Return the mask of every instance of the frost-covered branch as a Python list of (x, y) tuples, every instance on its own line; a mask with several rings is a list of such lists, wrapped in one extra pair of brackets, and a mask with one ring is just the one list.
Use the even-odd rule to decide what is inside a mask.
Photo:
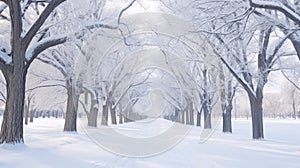
[(51, 56), (55, 59), (54, 60), (50, 60), (45, 58), (46, 57), (41, 56), (43, 57), (37, 57), (37, 61), (38, 60), (44, 63), (52, 66), (61, 72), (64, 77), (67, 77), (67, 73), (64, 66), (56, 64), (56, 62), (61, 62), (55, 57), (57, 56)]
[(271, 67), (274, 63), (272, 62), (274, 62), (274, 58), (280, 49), (286, 41), (294, 32), (291, 32), (284, 36), (281, 40), (279, 40), (278, 44), (274, 45), (276, 46), (272, 54), (268, 57), (267, 62), (267, 63), (270, 69)]
[(44, 23), (54, 9), (58, 6), (63, 2), (66, 0), (52, 0), (43, 11), (39, 17), (34, 23), (28, 31), (23, 39), (23, 44), (26, 46), (28, 46), (38, 31)]
[(262, 8), (266, 9), (277, 10), (281, 12), (296, 23), (299, 27), (300, 25), (300, 17), (299, 13), (298, 13), (290, 7), (280, 2), (269, 1), (261, 0), (249, 0), (250, 4), (250, 6), (257, 8)]
[(6, 16), (2, 15), (2, 13), (7, 7), (7, 5), (5, 4), (1, 4), (0, 7), (0, 18), (2, 18), (8, 20), (9, 20)]
[(62, 44), (66, 42), (68, 38), (65, 36), (56, 36), (58, 37), (53, 37), (47, 38), (43, 40), (42, 40), (33, 46), (28, 50), (26, 54), (26, 58), (27, 66), (29, 67), (32, 62), (40, 53), (49, 48), (57, 45)]
[(80, 100), (78, 100), (86, 114), (88, 115), (89, 113), (87, 109), (85, 104)]
[(239, 76), (237, 72), (235, 71), (233, 67), (231, 67), (229, 63), (216, 51), (214, 49), (214, 52), (220, 59), (228, 69), (230, 72), (235, 78), (249, 94), (250, 92), (252, 96), (255, 97), (256, 97), (256, 94), (251, 86), (249, 86), (249, 85), (243, 78)]

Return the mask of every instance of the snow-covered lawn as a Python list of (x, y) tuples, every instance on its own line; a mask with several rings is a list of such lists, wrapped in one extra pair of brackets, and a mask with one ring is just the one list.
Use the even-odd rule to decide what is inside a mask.
[[(131, 158), (118, 156), (104, 150), (93, 142), (84, 132), (79, 126), (78, 134), (62, 133), (63, 123), (63, 119), (37, 119), (32, 123), (25, 127), (25, 145), (0, 145), (0, 168), (45, 168), (49, 167), (54, 168), (95, 168), (126, 167), (130, 168), (135, 167), (178, 167), (211, 168), (226, 167), (230, 168), (234, 167), (241, 168), (266, 167), (275, 168), (288, 167), (286, 168), (300, 167), (300, 121), (288, 120), (265, 120), (265, 140), (255, 141), (251, 140), (251, 128), (250, 121), (244, 120), (233, 121), (234, 134), (224, 134), (219, 131), (222, 129), (217, 129), (207, 142), (201, 144), (198, 140), (201, 129), (194, 127), (181, 143), (170, 150), (158, 155), (152, 157), (140, 158)], [(160, 122), (168, 122), (161, 119)]]

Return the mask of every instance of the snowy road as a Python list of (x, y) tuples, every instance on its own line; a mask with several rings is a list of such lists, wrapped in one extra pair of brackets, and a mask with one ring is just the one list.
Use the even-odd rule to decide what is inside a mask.
[[(170, 167), (212, 168), (241, 167), (245, 168), (262, 167), (266, 167), (279, 168), (284, 167), (295, 168), (300, 166), (300, 121), (288, 120), (265, 120), (266, 136), (266, 140), (256, 141), (251, 140), (250, 121), (244, 120), (233, 121), (234, 134), (224, 134), (217, 130), (208, 141), (203, 144), (199, 143), (199, 136), (200, 128), (193, 128), (189, 134), (182, 142), (172, 149), (156, 156), (145, 158), (128, 158), (115, 155), (104, 150), (89, 139), (80, 128), (78, 134), (70, 134), (62, 132), (63, 124), (63, 119), (35, 119), (34, 123), (25, 126), (25, 137), (26, 145), (18, 145), (14, 146), (8, 145), (0, 145), (0, 168), (48, 168), (53, 167), (58, 168), (63, 167), (82, 168), (111, 168), (126, 167), (130, 168), (135, 167)], [(159, 122), (166, 122), (163, 119)], [(131, 129), (122, 129), (125, 131)]]

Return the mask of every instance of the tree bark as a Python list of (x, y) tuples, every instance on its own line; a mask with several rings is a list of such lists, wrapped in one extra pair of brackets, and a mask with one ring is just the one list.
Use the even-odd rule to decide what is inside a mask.
[(113, 109), (113, 103), (111, 102), (109, 107), (110, 109), (111, 116), (112, 124), (116, 125), (117, 123), (116, 116), (116, 112), (114, 107)]
[(231, 113), (232, 109), (232, 105), (230, 106), (231, 105), (227, 106), (225, 112), (223, 114), (223, 132), (226, 133), (232, 133), (232, 126), (231, 115), (232, 117)]
[(29, 111), (29, 106), (25, 104), (25, 117), (24, 115), (25, 121), (25, 125), (28, 125), (28, 121)]
[[(98, 104), (95, 96), (94, 97), (92, 93), (90, 93), (91, 97), (90, 95), (91, 99), (90, 111), (91, 112), (87, 113), (88, 121), (88, 126), (93, 127), (97, 127), (97, 122), (98, 112), (98, 108), (96, 107), (94, 107)], [(86, 96), (85, 97), (85, 103), (87, 103), (87, 96), (88, 92), (85, 92)]]
[(122, 110), (123, 106), (122, 108), (122, 102), (120, 102), (119, 105), (119, 111), (120, 109), (119, 114), (119, 124), (123, 124), (123, 119)]
[(259, 94), (256, 94), (256, 97), (254, 97), (250, 94), (248, 92), (248, 96), (250, 101), (250, 105), (252, 121), (252, 134), (253, 139), (262, 139), (264, 138), (263, 127), (263, 119), (262, 110), (263, 112), (262, 105), (263, 95), (261, 94), (263, 90), (258, 89), (257, 93), (259, 93)]
[(67, 96), (68, 94), (67, 100), (66, 115), (65, 120), (64, 131), (72, 132), (76, 132), (77, 130), (77, 112), (79, 99), (79, 95), (76, 93), (75, 88), (70, 84), (72, 84), (72, 80), (70, 78), (67, 82)]
[(121, 112), (119, 115), (119, 124), (123, 124), (123, 116)]
[(30, 117), (29, 122), (32, 123), (33, 122), (34, 114), (35, 114), (35, 110), (31, 110), (30, 112), (29, 119)]
[(201, 127), (201, 111), (199, 112), (197, 112), (197, 122), (196, 126)]
[[(296, 121), (297, 118), (296, 105), (294, 95), (293, 96), (292, 104), (293, 112), (293, 116)], [(294, 93), (293, 92), (293, 94), (294, 94)]]
[(190, 125), (194, 125), (194, 114), (193, 107), (193, 103), (191, 102), (189, 106), (189, 111), (190, 115), (189, 113), (190, 120), (189, 123)]
[(203, 105), (204, 119), (204, 128), (206, 129), (210, 129), (212, 128), (211, 123), (211, 110), (209, 109), (209, 105), (205, 102)]
[[(291, 38), (289, 38), (291, 41), (297, 54), (299, 61), (300, 59), (300, 38), (299, 40), (300, 36), (300, 31), (298, 31), (296, 32), (289, 37)], [(286, 32), (285, 34), (287, 34)]]
[(91, 107), (90, 113), (88, 115), (88, 126), (93, 127), (97, 127), (97, 120), (98, 112), (98, 108), (94, 107)]
[(106, 105), (103, 105), (102, 117), (101, 124), (102, 125), (108, 125), (108, 104), (104, 104)]
[(188, 107), (190, 106), (187, 105), (184, 111), (185, 111), (186, 116), (185, 120), (185, 124), (188, 125), (190, 124), (190, 121), (189, 116), (190, 118), (189, 113), (189, 108)]
[[(7, 101), (5, 107), (5, 111), (4, 111), (2, 124), (0, 138), (0, 143), (22, 143), (24, 142), (23, 135), (23, 123), (24, 105), (25, 91), (26, 75), (27, 71), (23, 70), (24, 66), (23, 62), (22, 64), (17, 65), (13, 68), (13, 72), (9, 71), (3, 71), (3, 75), (4, 75), (6, 80), (7, 96)], [(17, 56), (22, 56), (22, 54), (21, 54)]]

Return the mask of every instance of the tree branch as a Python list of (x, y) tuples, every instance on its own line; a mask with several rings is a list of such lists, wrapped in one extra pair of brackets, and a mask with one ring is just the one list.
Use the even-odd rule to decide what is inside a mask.
[(7, 8), (7, 4), (1, 4), (0, 7), (0, 14)]
[(47, 6), (39, 17), (31, 27), (24, 37), (22, 42), (25, 47), (29, 45), (33, 38), (44, 23), (54, 9), (58, 6), (63, 2), (66, 0), (52, 0)]
[(284, 73), (282, 69), (281, 68), (281, 72), (286, 79), (297, 89), (300, 90), (300, 87), (294, 82)]
[(214, 50), (214, 52), (220, 59), (225, 65), (228, 69), (230, 72), (242, 86), (247, 92), (251, 94), (251, 96), (256, 97), (256, 95), (253, 89), (238, 75), (234, 70), (226, 61), (219, 53)]
[(37, 61), (38, 60), (44, 63), (52, 66), (57, 69), (62, 73), (64, 77), (67, 77), (67, 72), (66, 74), (65, 69), (62, 69), (64, 68), (57, 65), (53, 62), (51, 60), (47, 60), (40, 57), (37, 57)]
[(26, 59), (27, 65), (26, 63), (26, 68), (28, 68), (33, 61), (40, 53), (49, 48), (57, 45), (62, 44), (67, 41), (67, 36), (59, 36), (61, 37), (46, 39), (42, 40), (36, 44), (37, 45), (30, 47), (32, 48), (28, 50), (26, 54)]
[(287, 34), (287, 36), (286, 34), (284, 38), (282, 38), (276, 46), (272, 54), (271, 54), (267, 60), (267, 62), (268, 68), (272, 68), (271, 67), (270, 65), (274, 65), (272, 63), (274, 59), (274, 58), (287, 39), (291, 37), (290, 36), (295, 32), (291, 32)]
[(136, 1), (137, 0), (132, 0), (131, 3), (121, 10), (118, 17), (118, 24), (122, 23), (121, 22), (121, 18), (124, 12), (130, 8)]
[(89, 113), (85, 106), (85, 104), (80, 100), (79, 99), (79, 103), (82, 105), (83, 109), (88, 116), (89, 114)]
[(266, 9), (277, 10), (281, 12), (286, 16), (292, 20), (299, 26), (300, 26), (300, 15), (286, 5), (285, 5), (280, 2), (267, 1), (255, 0), (249, 0), (251, 6), (255, 8), (262, 8)]
[(50, 84), (48, 85), (42, 85), (31, 88), (26, 90), (28, 92), (32, 91), (36, 89), (44, 88), (51, 87), (61, 87), (66, 88), (66, 86), (61, 84)]

